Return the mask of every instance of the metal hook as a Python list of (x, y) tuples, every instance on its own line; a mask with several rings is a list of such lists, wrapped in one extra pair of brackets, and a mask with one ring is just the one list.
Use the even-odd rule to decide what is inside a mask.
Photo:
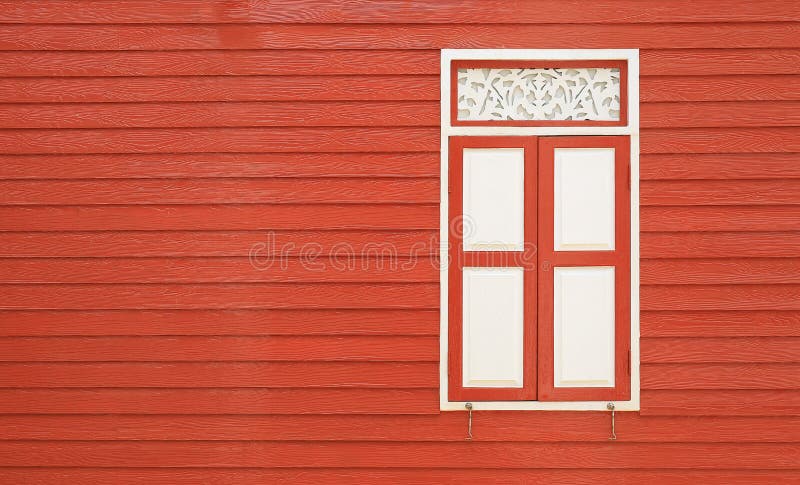
[(615, 407), (614, 403), (609, 402), (607, 405), (607, 409), (611, 411), (611, 437), (608, 438), (608, 440), (617, 440), (617, 437), (615, 431)]
[(467, 403), (466, 402), (465, 407), (468, 411), (468, 435), (466, 439), (467, 440), (471, 440), (473, 439), (472, 430), (472, 411), (473, 407), (472, 403)]

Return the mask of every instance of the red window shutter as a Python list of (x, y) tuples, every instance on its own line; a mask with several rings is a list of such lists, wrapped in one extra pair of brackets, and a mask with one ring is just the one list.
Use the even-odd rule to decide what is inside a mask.
[[(448, 397), (450, 401), (503, 401), (536, 399), (536, 341), (537, 267), (535, 246), (537, 234), (537, 146), (535, 137), (451, 137), (449, 141), (449, 243), (450, 247), (448, 308), (449, 314)], [(521, 277), (521, 311), (522, 339), (519, 359), (521, 382), (515, 380), (515, 385), (505, 385), (503, 380), (491, 381), (491, 376), (476, 384), (469, 379), (465, 383), (465, 372), (481, 373), (470, 368), (470, 362), (465, 362), (465, 344), (471, 349), (483, 343), (474, 339), (466, 343), (464, 317), (469, 310), (465, 310), (464, 291), (464, 275), (474, 270), (486, 272), (487, 268), (510, 270)], [(474, 221), (464, 220), (464, 149), (492, 149), (496, 148), (522, 149), (524, 173), (522, 188), (524, 194), (523, 211), (523, 247), (513, 250), (483, 250), (465, 247), (465, 235)], [(483, 316), (484, 329), (496, 323), (501, 326), (507, 322)], [(486, 341), (488, 347), (493, 343)], [(500, 313), (505, 309), (497, 308)]]
[[(630, 144), (628, 136), (577, 136), (573, 137), (543, 137), (539, 139), (539, 221), (538, 244), (539, 253), (538, 354), (538, 399), (542, 401), (630, 400), (629, 350), (630, 346), (630, 197), (629, 176)], [(599, 199), (614, 205), (604, 213), (595, 200), (591, 184), (596, 184)], [(569, 193), (561, 191), (564, 184), (571, 184)], [(578, 224), (582, 217), (587, 218), (589, 224)], [(591, 243), (581, 246), (582, 236)], [(612, 242), (604, 249), (603, 238)], [(613, 226), (603, 225), (610, 217)], [(574, 150), (569, 149), (602, 149), (598, 151)]]

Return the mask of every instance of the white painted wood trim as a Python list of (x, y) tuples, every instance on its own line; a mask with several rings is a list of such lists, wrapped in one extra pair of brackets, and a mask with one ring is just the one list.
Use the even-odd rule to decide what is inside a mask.
[[(588, 135), (629, 135), (631, 143), (631, 274), (631, 399), (627, 401), (615, 401), (616, 411), (638, 411), (640, 407), (639, 280), (639, 55), (639, 49), (442, 49), (441, 54), (441, 134), (440, 237), (440, 259), (443, 263), (440, 269), (440, 410), (463, 411), (465, 402), (448, 402), (448, 378), (447, 374), (448, 352), (448, 259), (448, 136), (528, 136), (563, 135), (567, 136)], [(452, 127), (450, 123), (450, 62), (455, 59), (548, 59), (559, 60), (622, 59), (628, 61), (628, 125), (611, 127), (592, 126), (580, 127), (508, 127), (472, 126)], [(563, 410), (606, 411), (607, 401), (553, 402), (526, 401), (473, 402), (473, 410)]]

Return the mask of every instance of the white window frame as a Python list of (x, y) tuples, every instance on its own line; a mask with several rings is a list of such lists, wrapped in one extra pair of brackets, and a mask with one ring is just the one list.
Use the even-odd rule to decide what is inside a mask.
[[(448, 303), (449, 219), (448, 212), (448, 139), (452, 136), (537, 136), (624, 135), (630, 137), (631, 197), (630, 213), (631, 301), (631, 372), (630, 401), (614, 401), (616, 411), (638, 411), (640, 407), (640, 389), (639, 246), (639, 49), (442, 49), (441, 54), (441, 154), (440, 217), (440, 320), (440, 411), (464, 411), (466, 401), (448, 401), (448, 332), (449, 326)], [(626, 126), (451, 126), (450, 111), (451, 76), (450, 67), (452, 60), (627, 60), (628, 121)], [(607, 411), (608, 401), (572, 401), (568, 402), (518, 401), (474, 401), (473, 410), (552, 410)]]

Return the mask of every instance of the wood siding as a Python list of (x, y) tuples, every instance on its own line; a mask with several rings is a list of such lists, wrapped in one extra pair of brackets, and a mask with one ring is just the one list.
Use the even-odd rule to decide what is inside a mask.
[[(436, 0), (426, 1), (269, 1), (0, 0), (0, 483), (475, 483), (795, 483), (800, 470), (800, 9), (790, 0), (564, 1)], [(641, 48), (641, 379), (642, 413), (617, 413), (617, 442), (611, 442), (608, 412), (475, 412), (470, 443), (465, 413), (438, 413), (439, 274), (435, 266), (439, 217), (439, 53), (440, 48)], [(254, 247), (259, 256), (275, 255), (274, 267), (258, 268), (247, 259)], [(322, 267), (308, 267), (309, 244)], [(343, 256), (354, 264), (347, 270), (335, 269)], [(380, 248), (393, 245), (396, 263)]]

